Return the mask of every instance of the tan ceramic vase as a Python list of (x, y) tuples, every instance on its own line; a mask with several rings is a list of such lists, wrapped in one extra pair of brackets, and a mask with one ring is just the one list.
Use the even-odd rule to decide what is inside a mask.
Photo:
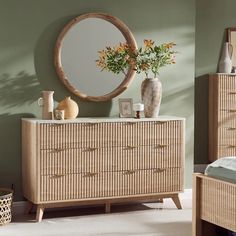
[(76, 102), (69, 97), (67, 97), (59, 103), (57, 109), (60, 110), (64, 110), (64, 119), (75, 119), (77, 116), (79, 112), (79, 108)]
[(158, 117), (159, 113), (162, 95), (162, 85), (159, 79), (157, 78), (147, 78), (142, 82), (141, 87), (141, 93), (142, 101), (144, 105), (144, 113), (145, 117), (149, 118), (153, 118)]

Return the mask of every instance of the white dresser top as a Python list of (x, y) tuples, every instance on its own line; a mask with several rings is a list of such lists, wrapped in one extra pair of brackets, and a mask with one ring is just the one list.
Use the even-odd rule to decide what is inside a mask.
[(36, 123), (79, 123), (83, 123), (87, 122), (89, 123), (116, 122), (135, 122), (154, 121), (161, 121), (180, 120), (185, 120), (185, 118), (172, 116), (160, 116), (157, 118), (142, 118), (138, 119), (134, 118), (128, 118), (110, 117), (83, 117), (74, 119), (58, 120), (46, 120), (35, 118), (22, 118), (22, 121), (26, 121)]

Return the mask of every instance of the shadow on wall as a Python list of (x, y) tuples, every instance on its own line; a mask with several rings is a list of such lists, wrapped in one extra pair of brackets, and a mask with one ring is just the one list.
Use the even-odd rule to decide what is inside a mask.
[[(193, 114), (192, 115), (192, 110), (194, 95), (193, 97), (194, 89), (194, 88), (192, 84), (191, 85), (185, 88), (175, 88), (164, 95), (162, 100), (161, 111), (161, 115), (163, 115), (184, 116), (186, 119), (186, 123), (191, 122)], [(189, 148), (193, 145), (192, 141), (192, 137), (190, 137), (193, 133), (193, 127), (191, 131), (190, 128), (191, 130), (190, 126), (186, 131), (186, 157), (192, 156), (192, 148)]]
[[(72, 19), (78, 15), (74, 16), (69, 16), (61, 18), (47, 26), (40, 36), (36, 44), (34, 52), (34, 61), (36, 73), (41, 86), (45, 90), (54, 90), (54, 99), (59, 102), (67, 96), (71, 96), (72, 95), (63, 84), (60, 80), (56, 72), (54, 65), (54, 53), (56, 41), (58, 36), (65, 25)], [(85, 117), (101, 116), (105, 117), (109, 116), (112, 104), (112, 101), (100, 102), (90, 102), (79, 99), (78, 97), (72, 96), (74, 100), (78, 103), (80, 111), (78, 116)], [(96, 84), (93, 85), (96, 86)]]
[[(13, 183), (15, 192), (15, 196), (21, 196), (21, 117), (33, 117), (33, 114), (28, 114), (22, 113), (13, 115), (8, 113), (4, 113), (0, 115), (0, 141), (1, 139), (0, 146), (1, 153), (0, 162), (1, 171), (0, 174), (0, 186), (10, 188)], [(2, 74), (0, 77), (1, 84), (0, 85), (0, 105), (9, 111), (18, 109), (25, 106), (29, 105), (37, 100), (41, 89), (37, 79), (35, 75), (30, 75), (24, 71), (20, 71), (16, 76), (12, 76), (9, 74)]]
[(0, 85), (0, 105), (9, 108), (17, 107), (30, 104), (36, 100), (38, 99), (41, 89), (37, 79), (35, 75), (30, 75), (24, 71), (20, 71), (16, 76), (12, 76), (8, 74), (2, 74), (0, 77), (1, 84)]
[(22, 114), (24, 113), (12, 115), (6, 113), (0, 115), (0, 141), (1, 139), (0, 146), (1, 153), (0, 162), (1, 169), (0, 176), (0, 186), (2, 187), (11, 188), (12, 184), (14, 187), (14, 196), (18, 196), (14, 200), (21, 200), (20, 196), (22, 196), (21, 181), (21, 117), (32, 117), (32, 114)]
[(195, 105), (194, 109), (195, 113), (195, 122), (194, 127), (195, 133), (194, 140), (194, 164), (207, 164), (208, 162), (208, 106), (208, 93), (209, 89), (208, 80), (208, 75), (203, 75), (196, 78), (195, 79)]
[[(174, 105), (175, 107), (178, 106), (177, 108), (178, 114), (183, 114), (187, 112), (185, 111), (190, 111), (191, 113), (191, 110), (193, 102), (193, 92), (194, 88), (193, 85), (191, 85), (185, 88), (175, 88), (171, 91), (168, 91), (168, 93), (164, 94), (162, 101), (163, 104), (166, 104), (162, 110), (164, 113), (168, 114), (170, 113), (169, 108), (167, 105)], [(186, 106), (188, 108), (190, 109), (186, 109)], [(192, 113), (188, 114), (191, 115), (192, 115)]]

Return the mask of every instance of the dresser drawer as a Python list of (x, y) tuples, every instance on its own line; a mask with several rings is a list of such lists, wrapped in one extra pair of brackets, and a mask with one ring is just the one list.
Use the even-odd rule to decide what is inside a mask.
[(39, 124), (40, 134), (40, 149), (67, 149), (71, 148), (90, 147), (106, 145), (110, 144), (111, 145), (115, 145), (113, 141), (105, 131), (111, 128), (109, 123), (108, 125), (102, 123), (64, 123), (60, 124)]
[(45, 124), (39, 124), (40, 141), (40, 149), (52, 149), (75, 148), (82, 148), (115, 146), (140, 145), (153, 145), (157, 141), (165, 139), (176, 139), (182, 137), (182, 121), (165, 121), (139, 122), (135, 121), (133, 122), (88, 123)]
[(121, 147), (99, 148), (64, 149), (60, 150), (41, 150), (40, 161), (40, 174), (42, 175), (68, 173), (78, 173), (112, 171), (135, 169), (144, 169), (174, 167), (181, 167), (183, 164), (183, 144), (174, 142), (166, 142), (162, 141), (161, 143), (151, 146), (133, 146)]
[(230, 113), (236, 113), (236, 94), (235, 97), (231, 99), (223, 99), (219, 100), (219, 111), (224, 111)]
[(40, 202), (49, 201), (69, 200), (78, 199), (101, 198), (123, 196), (152, 194), (176, 191), (183, 191), (183, 168), (162, 168), (164, 169), (140, 170), (134, 170), (115, 172), (88, 173), (84, 174), (77, 174), (55, 175), (41, 176), (40, 183)]
[(236, 76), (234, 75), (227, 74), (223, 75), (224, 74), (220, 75), (219, 74), (218, 83), (218, 88), (219, 92), (223, 91), (236, 92), (236, 90), (233, 88), (236, 88)]
[(236, 109), (225, 109), (223, 110), (219, 110), (218, 113), (217, 127), (220, 128), (232, 128), (236, 127), (236, 119), (235, 121), (236, 113)]
[(231, 142), (235, 142), (236, 145), (236, 122), (232, 120), (230, 123), (229, 121), (224, 124), (220, 127), (219, 126), (218, 133), (218, 138), (221, 144), (223, 143), (228, 144), (233, 143)]

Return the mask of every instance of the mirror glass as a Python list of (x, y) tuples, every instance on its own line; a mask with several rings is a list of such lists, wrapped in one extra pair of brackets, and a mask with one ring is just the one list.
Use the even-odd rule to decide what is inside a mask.
[(134, 75), (134, 71), (130, 69), (125, 77), (124, 73), (119, 75), (106, 71), (101, 72), (100, 68), (96, 66), (96, 61), (99, 56), (97, 52), (104, 49), (108, 46), (113, 46), (117, 45), (121, 42), (124, 43), (126, 42), (132, 44), (136, 47), (135, 41), (131, 33), (125, 25), (119, 20), (109, 15), (104, 14), (90, 13), (76, 18), (65, 27), (58, 38), (56, 49), (56, 55), (55, 59), (57, 72), (63, 82), (71, 92), (87, 100), (98, 101), (103, 101), (108, 100), (125, 90)]

